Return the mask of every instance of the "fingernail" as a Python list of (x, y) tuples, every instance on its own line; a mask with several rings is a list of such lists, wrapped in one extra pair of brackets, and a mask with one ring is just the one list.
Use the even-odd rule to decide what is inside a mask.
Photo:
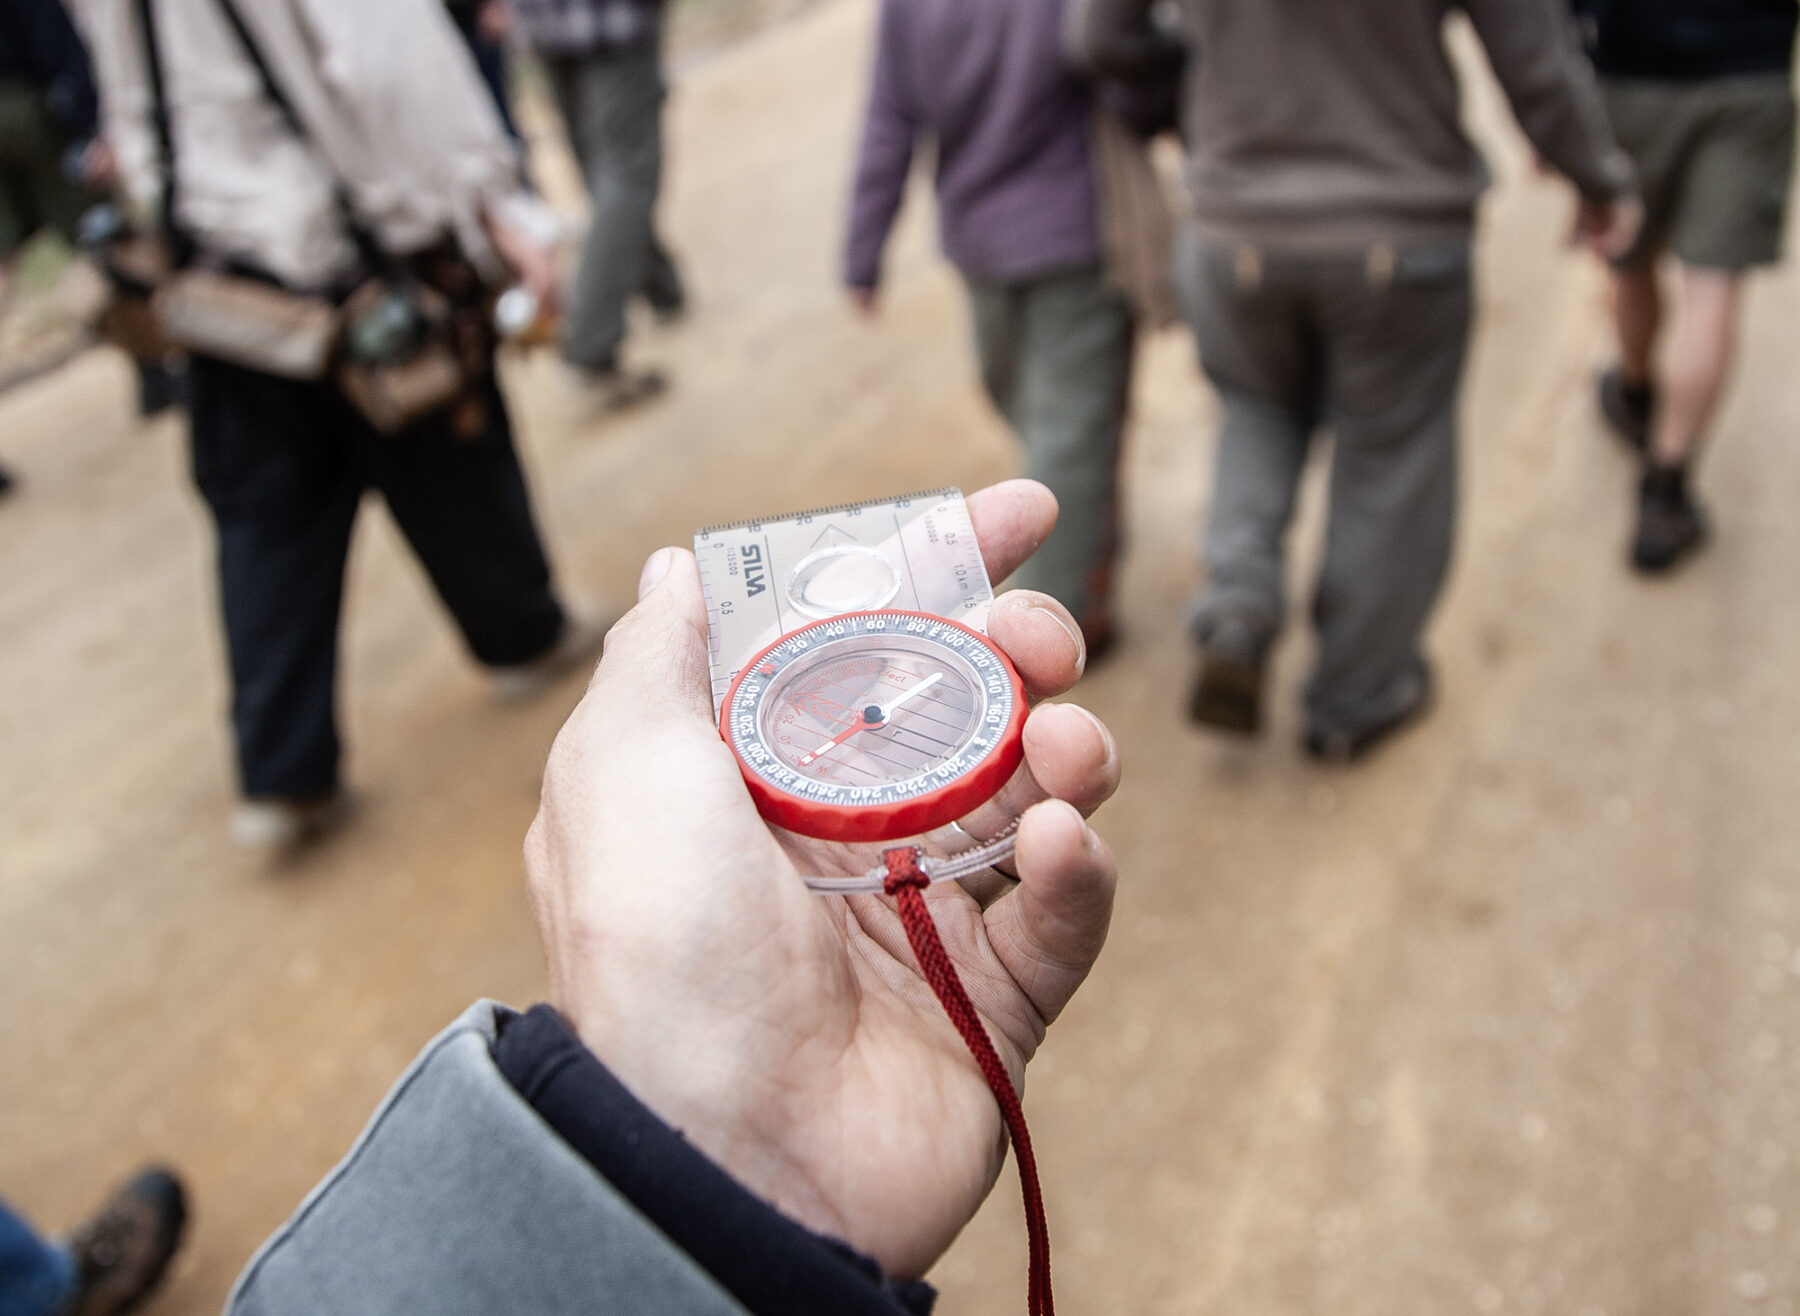
[(1022, 592), (1019, 602), (1011, 605), (1044, 613), (1052, 618), (1070, 637), (1074, 644), (1076, 655), (1075, 665), (1078, 677), (1084, 670), (1087, 657), (1086, 645), (1079, 628), (1060, 606), (1046, 596), (1035, 596)]
[(638, 585), (638, 597), (640, 601), (656, 588), (667, 575), (674, 561), (676, 549), (665, 547), (652, 554), (643, 566)]
[(1109, 729), (1097, 716), (1082, 706), (1075, 704), (1063, 705), (1071, 708), (1085, 717), (1092, 724), (1106, 748), (1106, 757), (1102, 766), (1109, 769), (1116, 766), (1118, 759), (1117, 744)]

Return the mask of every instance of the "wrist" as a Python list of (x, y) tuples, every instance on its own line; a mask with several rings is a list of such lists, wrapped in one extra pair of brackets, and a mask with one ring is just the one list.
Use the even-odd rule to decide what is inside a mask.
[[(615, 1026), (628, 1012), (584, 1009), (566, 1000), (556, 1004), (577, 1038), (641, 1104), (754, 1196), (810, 1230), (833, 1237), (848, 1237), (847, 1223), (812, 1178), (803, 1158), (793, 1150), (806, 1134), (785, 1112), (793, 1109), (796, 1093), (769, 1091), (770, 1055), (779, 1040), (747, 1041), (744, 1034), (700, 1042), (707, 1034), (664, 1016), (659, 1027)], [(810, 1104), (802, 1095), (797, 1105), (807, 1109)]]
[(494, 1047), (494, 1061), (510, 1084), (552, 1130), (658, 1229), (750, 1310), (811, 1310), (900, 1316), (929, 1310), (932, 1295), (928, 1285), (887, 1285), (877, 1264), (771, 1204), (704, 1151), (691, 1135), (649, 1104), (593, 1053), (568, 1020), (540, 1005), (509, 1022)]

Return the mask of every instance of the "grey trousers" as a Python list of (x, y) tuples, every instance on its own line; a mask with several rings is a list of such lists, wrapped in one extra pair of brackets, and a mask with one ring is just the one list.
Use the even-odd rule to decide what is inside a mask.
[(563, 333), (562, 354), (572, 365), (595, 370), (613, 366), (626, 331), (625, 308), (632, 294), (642, 292), (654, 306), (668, 310), (680, 306), (683, 294), (674, 264), (655, 233), (653, 218), (662, 166), (662, 107), (666, 96), (658, 45), (652, 44), (586, 56), (547, 58), (545, 64), (572, 148), (580, 164), (591, 198), (591, 218), (570, 292)]
[(990, 282), (967, 277), (981, 374), (989, 396), (1019, 436), (1025, 452), (1025, 474), (1046, 484), (1059, 500), (1060, 516), (1051, 537), (1012, 578), (1016, 585), (1050, 594), (1069, 607), (1091, 642), (1106, 633), (1112, 568), (1118, 545), (1118, 464), (1131, 369), (1134, 324), (1125, 299), (1106, 283), (1097, 265), (1015, 282)]
[(1420, 635), (1445, 579), (1452, 545), (1457, 479), (1457, 400), (1471, 316), (1472, 294), (1468, 243), (1302, 256), (1209, 244), (1189, 230), (1178, 245), (1178, 276), (1184, 309), (1223, 412), (1212, 506), (1203, 546), (1210, 581), (1194, 609), (1194, 632), (1201, 643), (1227, 615), (1273, 638), (1284, 615), (1284, 541), (1312, 435), (1322, 426), (1335, 432), (1326, 543), (1312, 603), (1319, 649), (1305, 698), (1312, 727), (1350, 733), (1383, 723), (1415, 696), (1421, 671)]

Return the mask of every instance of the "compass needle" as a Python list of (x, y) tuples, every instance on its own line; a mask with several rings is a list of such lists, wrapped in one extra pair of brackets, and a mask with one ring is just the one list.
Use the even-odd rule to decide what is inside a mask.
[(943, 679), (945, 673), (940, 670), (913, 687), (899, 695), (882, 707), (882, 716), (881, 721), (885, 722), (900, 707)]
[(855, 722), (798, 760), (799, 766), (809, 766), (821, 756), (842, 743), (861, 730), (884, 727), (896, 710), (943, 678), (944, 673), (939, 671), (885, 704), (868, 706)]

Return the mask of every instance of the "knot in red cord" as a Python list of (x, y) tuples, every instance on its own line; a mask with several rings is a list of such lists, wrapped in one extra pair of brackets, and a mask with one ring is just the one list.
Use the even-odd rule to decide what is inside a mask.
[(884, 893), (895, 897), (904, 887), (922, 890), (930, 884), (930, 880), (920, 866), (921, 852), (918, 846), (902, 846), (883, 851), (881, 857), (887, 871), (884, 881)]

